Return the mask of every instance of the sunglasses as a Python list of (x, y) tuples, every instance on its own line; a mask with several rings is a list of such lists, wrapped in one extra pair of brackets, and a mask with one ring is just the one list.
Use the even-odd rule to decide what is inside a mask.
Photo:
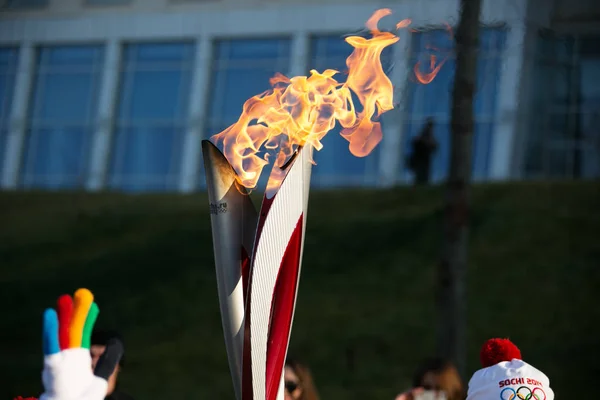
[(299, 384), (297, 382), (291, 381), (285, 381), (284, 383), (286, 391), (291, 394), (299, 388)]

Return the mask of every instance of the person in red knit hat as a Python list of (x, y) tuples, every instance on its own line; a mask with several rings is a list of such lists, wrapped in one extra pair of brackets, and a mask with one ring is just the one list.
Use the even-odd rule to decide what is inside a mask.
[(480, 354), (482, 369), (475, 372), (469, 382), (468, 395), (467, 400), (491, 400), (495, 399), (506, 400), (554, 400), (554, 393), (550, 387), (548, 377), (540, 371), (522, 360), (521, 351), (509, 339), (496, 339), (487, 340), (482, 347)]

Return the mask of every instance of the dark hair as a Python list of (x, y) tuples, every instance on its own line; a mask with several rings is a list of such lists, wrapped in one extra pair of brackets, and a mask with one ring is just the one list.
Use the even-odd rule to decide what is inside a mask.
[(428, 373), (432, 373), (438, 377), (440, 383), (441, 389), (445, 391), (448, 396), (449, 400), (462, 399), (466, 398), (464, 391), (464, 386), (456, 368), (450, 361), (438, 357), (426, 359), (416, 371), (413, 378), (413, 386), (414, 388), (422, 386), (424, 378)]
[[(118, 339), (122, 343), (124, 348), (124, 342), (123, 338), (121, 334), (115, 331), (97, 329), (92, 332), (91, 341), (91, 345), (95, 345), (106, 346), (109, 340), (113, 339)], [(119, 363), (120, 366), (123, 367), (125, 363), (125, 353), (124, 351)]]
[(412, 383), (413, 387), (417, 387), (421, 386), (424, 378), (427, 373), (432, 372), (438, 374), (443, 371), (448, 363), (444, 359), (440, 358), (430, 358), (423, 361), (419, 366), (415, 372), (413, 376), (413, 381)]
[(290, 358), (286, 358), (285, 366), (291, 368), (298, 377), (302, 388), (301, 400), (319, 400), (319, 396), (317, 391), (309, 368), (305, 364), (300, 363), (296, 360)]

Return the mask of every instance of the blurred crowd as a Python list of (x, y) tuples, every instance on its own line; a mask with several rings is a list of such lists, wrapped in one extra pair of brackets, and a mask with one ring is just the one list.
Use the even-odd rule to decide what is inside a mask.
[[(464, 400), (466, 396), (466, 391), (457, 369), (451, 362), (438, 358), (432, 358), (426, 360), (416, 368), (412, 381), (412, 387), (397, 396), (395, 400)], [(285, 400), (318, 400), (319, 396), (308, 367), (295, 361), (287, 360), (285, 368)]]
[[(118, 332), (94, 329), (99, 309), (88, 289), (79, 289), (74, 296), (62, 295), (57, 303), (57, 308), (45, 309), (43, 325), (43, 342), (44, 364), (42, 375), (44, 391), (39, 400), (132, 400), (137, 397), (128, 394), (121, 387), (119, 380), (125, 366), (125, 346), (123, 338)], [(411, 387), (400, 390), (394, 400), (496, 400), (554, 400), (554, 395), (546, 375), (522, 360), (520, 349), (509, 340), (496, 338), (485, 341), (480, 352), (481, 369), (474, 372), (466, 386), (454, 364), (448, 360), (437, 358), (426, 359), (414, 369)], [(301, 361), (288, 356), (283, 371), (284, 400), (316, 400), (320, 398), (309, 367)], [(32, 398), (18, 397), (14, 400), (37, 400)]]

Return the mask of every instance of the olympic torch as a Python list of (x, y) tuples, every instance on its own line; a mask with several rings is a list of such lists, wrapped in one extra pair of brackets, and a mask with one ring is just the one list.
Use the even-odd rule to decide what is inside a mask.
[[(350, 152), (357, 157), (367, 156), (383, 138), (379, 116), (393, 108), (393, 86), (383, 69), (381, 61), (382, 50), (400, 40), (394, 32), (382, 31), (376, 27), (380, 19), (391, 14), (389, 9), (376, 10), (365, 24), (373, 37), (350, 36), (343, 39), (354, 49), (346, 61), (348, 69), (344, 82), (338, 82), (335, 77), (340, 71), (329, 69), (322, 72), (311, 70), (309, 76), (287, 77), (277, 73), (270, 81), (272, 89), (246, 100), (238, 121), (202, 144), (209, 197), (219, 299), (228, 358), (237, 400), (283, 400), (283, 370), (289, 342), (296, 301), (304, 243), (313, 149), (321, 150), (323, 137), (338, 123), (343, 129), (340, 133), (347, 141)], [(246, 189), (255, 187), (265, 165), (271, 162), (268, 155), (278, 150), (259, 213), (254, 207)], [(407, 28), (411, 21), (403, 20), (396, 24), (397, 29)], [(429, 75), (435, 76), (439, 67)]]
[(203, 141), (202, 146), (209, 197), (219, 299), (224, 333), (229, 364), (237, 400), (268, 400), (283, 399), (283, 372), (290, 336), (298, 289), (305, 231), (310, 178), (312, 164), (311, 159), (312, 147), (308, 145), (298, 148), (286, 164), (274, 167), (267, 186), (276, 188), (265, 193), (259, 215), (255, 210), (247, 191), (238, 182), (236, 173), (223, 154), (209, 141)]

